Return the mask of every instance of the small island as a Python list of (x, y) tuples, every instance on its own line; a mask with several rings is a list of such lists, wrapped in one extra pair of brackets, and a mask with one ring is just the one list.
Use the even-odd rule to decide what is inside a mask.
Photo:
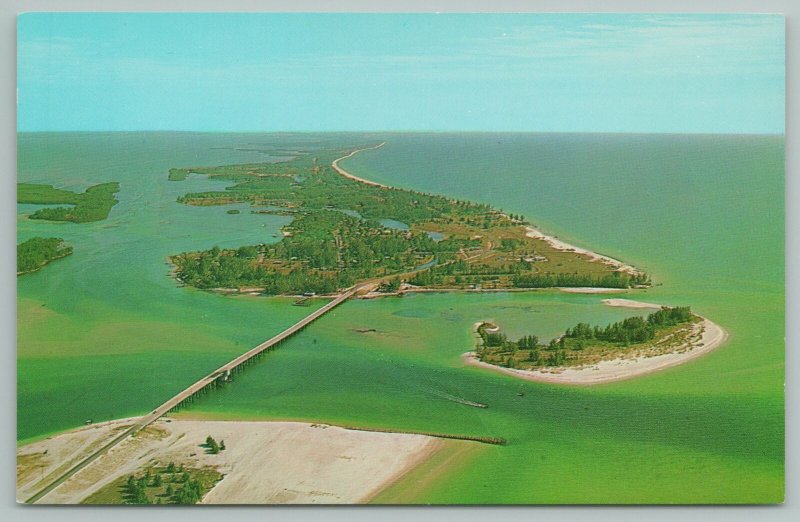
[(64, 245), (63, 239), (50, 237), (50, 238), (35, 237), (17, 245), (17, 276), (34, 272), (51, 262), (69, 255), (73, 253), (72, 247)]
[(32, 213), (28, 218), (37, 220), (60, 221), (83, 223), (99, 221), (107, 218), (111, 209), (118, 202), (114, 195), (119, 191), (120, 185), (116, 182), (111, 182), (91, 186), (83, 194), (61, 189), (57, 189), (50, 185), (43, 184), (17, 183), (17, 202), (27, 204), (52, 205), (57, 204), (72, 205), (68, 207), (42, 208)]
[(524, 336), (515, 341), (510, 341), (497, 325), (487, 322), (476, 323), (477, 345), (475, 352), (464, 353), (465, 362), (470, 365), (502, 372), (522, 379), (568, 384), (595, 384), (626, 379), (681, 364), (706, 353), (723, 344), (727, 338), (727, 333), (715, 323), (693, 313), (689, 307), (665, 307), (621, 299), (604, 300), (608, 306), (622, 306), (634, 308), (659, 308), (646, 316), (636, 316), (603, 326), (580, 323), (566, 330), (563, 334), (544, 343), (535, 335)]
[(665, 307), (644, 317), (636, 316), (603, 327), (580, 323), (566, 330), (560, 337), (551, 339), (548, 343), (541, 343), (536, 335), (525, 336), (515, 341), (508, 340), (496, 325), (486, 322), (479, 324), (477, 331), (482, 343), (476, 354), (479, 360), (486, 363), (525, 370), (591, 365), (601, 361), (627, 356), (656, 355), (686, 348), (687, 341), (694, 331), (693, 325), (703, 320), (691, 312), (689, 307)]
[(532, 228), (522, 215), (507, 214), (488, 205), (409, 190), (395, 188), (356, 178), (338, 166), (338, 162), (367, 148), (348, 152), (340, 150), (326, 150), (300, 154), (286, 162), (169, 169), (169, 180), (182, 181), (191, 173), (233, 183), (226, 190), (184, 194), (178, 202), (198, 206), (250, 203), (258, 214), (290, 215), (294, 219), (283, 228), (279, 242), (177, 254), (171, 257), (177, 278), (185, 284), (204, 289), (257, 291), (269, 295), (295, 295), (307, 293), (330, 295), (359, 283), (374, 281), (387, 289), (426, 290), (501, 290), (564, 287), (621, 289), (650, 285), (649, 275), (612, 259), (560, 243)]

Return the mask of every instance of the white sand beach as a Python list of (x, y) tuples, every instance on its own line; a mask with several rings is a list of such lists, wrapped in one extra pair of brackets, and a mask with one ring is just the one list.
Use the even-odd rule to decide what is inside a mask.
[(554, 237), (545, 234), (534, 227), (526, 226), (527, 233), (525, 234), (529, 237), (546, 241), (549, 245), (558, 250), (566, 251), (570, 251), (585, 255), (592, 259), (601, 261), (611, 266), (620, 271), (632, 274), (637, 274), (641, 273), (639, 270), (616, 259), (579, 247), (569, 244)]
[(389, 186), (376, 182), (357, 177), (342, 168), (338, 165), (339, 161), (347, 159), (363, 151), (377, 149), (385, 145), (386, 142), (382, 142), (376, 146), (359, 149), (355, 150), (344, 156), (333, 161), (331, 167), (343, 176), (356, 181), (370, 185), (385, 188), (391, 188)]
[[(322, 424), (294, 422), (264, 422), (185, 420), (162, 418), (136, 436), (127, 439), (79, 472), (41, 499), (40, 504), (76, 504), (120, 477), (136, 473), (148, 466), (172, 462), (190, 467), (215, 467), (224, 477), (201, 501), (206, 504), (329, 504), (365, 502), (436, 452), (443, 444), (442, 440), (422, 435), (358, 431)], [(130, 424), (130, 419), (81, 428), (18, 448), (18, 500), (23, 501), (51, 479), (78, 460), (114, 431)], [(200, 446), (208, 435), (225, 442), (227, 448), (218, 454), (208, 454)]]
[(605, 305), (615, 307), (619, 307), (639, 309), (658, 309), (662, 308), (662, 305), (650, 303), (627, 299), (617, 298), (611, 299), (603, 299), (602, 301)]
[[(703, 317), (701, 322), (695, 324), (693, 334), (697, 341), (672, 353), (650, 356), (640, 356), (601, 361), (597, 363), (581, 367), (547, 368), (539, 370), (526, 370), (507, 368), (479, 361), (475, 352), (468, 352), (461, 356), (465, 364), (502, 373), (523, 379), (542, 382), (573, 385), (589, 385), (606, 383), (633, 378), (680, 365), (706, 354), (725, 343), (729, 335), (722, 327)], [(659, 309), (660, 305), (624, 299), (604, 299), (604, 303), (609, 306), (620, 306), (634, 308)]]

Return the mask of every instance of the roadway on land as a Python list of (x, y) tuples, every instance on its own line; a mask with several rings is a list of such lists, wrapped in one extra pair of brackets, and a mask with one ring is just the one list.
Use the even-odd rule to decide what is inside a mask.
[(148, 426), (185, 400), (242, 364), (293, 335), (320, 317), (360, 291), (370, 291), (377, 286), (377, 282), (371, 281), (345, 290), (332, 300), (283, 331), (232, 360), (196, 382), (168, 400), (147, 415), (141, 418), (115, 438), (87, 457), (82, 460), (27, 500), (26, 503), (35, 503), (68, 479), (129, 436)]
[[(343, 291), (331, 301), (288, 328), (271, 338), (232, 360), (196, 382), (168, 400), (147, 415), (141, 418), (115, 438), (76, 464), (67, 471), (27, 500), (26, 503), (35, 503), (68, 479), (129, 436), (148, 426), (185, 400), (242, 364), (289, 337), (357, 293), (372, 291), (383, 281), (390, 277), (383, 277), (367, 281)], [(359, 178), (352, 175), (337, 165), (339, 161), (349, 158), (362, 151), (380, 148), (386, 143), (384, 142), (375, 146), (356, 150), (333, 162), (332, 167), (343, 176), (368, 184), (389, 188), (384, 185)], [(403, 277), (422, 270), (417, 269), (404, 274), (399, 274), (394, 277)]]

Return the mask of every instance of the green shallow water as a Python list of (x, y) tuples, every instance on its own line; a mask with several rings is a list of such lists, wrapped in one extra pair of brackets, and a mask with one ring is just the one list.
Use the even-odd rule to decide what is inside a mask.
[[(102, 419), (142, 413), (226, 359), (308, 313), (284, 299), (228, 298), (176, 287), (168, 276), (165, 255), (187, 249), (270, 240), (283, 221), (276, 216), (225, 215), (226, 207), (193, 209), (174, 204), (176, 195), (211, 182), (168, 183), (165, 174), (168, 166), (263, 161), (264, 154), (235, 150), (253, 142), (325, 146), (337, 142), (349, 146), (387, 139), (387, 145), (342, 162), (361, 177), (395, 185), (487, 202), (511, 212), (522, 213), (549, 232), (648, 269), (660, 286), (623, 296), (668, 304), (687, 304), (726, 328), (732, 335), (728, 345), (690, 364), (631, 381), (588, 388), (571, 388), (530, 383), (460, 365), (460, 354), (472, 348), (471, 324), (488, 318), (496, 321), (513, 337), (529, 333), (552, 337), (578, 320), (605, 323), (635, 313), (600, 305), (602, 297), (549, 292), (490, 294), (432, 294), (345, 303), (236, 378), (233, 384), (195, 404), (186, 414), (225, 418), (279, 418), (505, 437), (509, 446), (488, 449), (418, 495), (417, 502), (497, 503), (774, 502), (783, 497), (783, 138), (746, 136), (512, 135), (263, 136), (154, 134), (20, 136), (20, 180), (78, 188), (110, 179), (122, 182), (121, 201), (106, 222), (80, 226), (19, 221), (19, 239), (56, 231), (75, 245), (76, 254), (19, 281), (18, 439), (27, 439), (80, 424), (84, 418)], [(455, 396), (487, 404), (482, 410), (452, 401)]]

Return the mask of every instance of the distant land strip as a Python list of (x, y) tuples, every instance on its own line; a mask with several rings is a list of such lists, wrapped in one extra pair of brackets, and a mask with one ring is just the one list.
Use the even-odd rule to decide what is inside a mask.
[[(507, 445), (507, 439), (500, 437), (492, 437), (478, 436), (459, 434), (448, 434), (427, 432), (423, 431), (403, 430), (383, 428), (374, 428), (335, 424), (327, 424), (334, 426), (349, 430), (360, 431), (388, 433), (407, 434), (421, 435), (436, 438), (460, 440), (474, 441), (486, 444), (497, 445)], [(328, 423), (317, 423), (320, 424), (326, 424)]]

